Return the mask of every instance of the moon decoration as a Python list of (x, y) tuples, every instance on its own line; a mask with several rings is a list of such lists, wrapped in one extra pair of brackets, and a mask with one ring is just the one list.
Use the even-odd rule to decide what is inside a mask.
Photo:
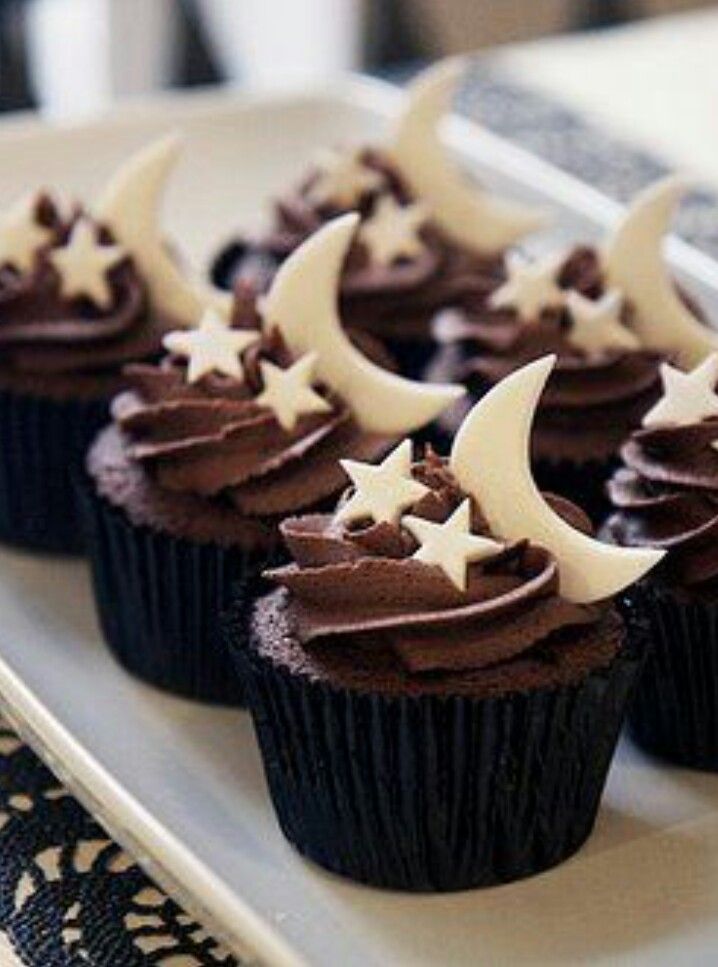
[(168, 251), (157, 226), (160, 197), (171, 169), (179, 155), (181, 141), (176, 135), (169, 135), (146, 146), (129, 159), (114, 175), (95, 206), (95, 214), (112, 232), (116, 240), (127, 249), (146, 278), (154, 305), (174, 323), (188, 327), (195, 325), (207, 308), (212, 307), (227, 319), (231, 310), (231, 294), (219, 290), (192, 277), (178, 265)]
[(475, 497), (494, 535), (500, 540), (517, 541), (526, 538), (550, 551), (558, 561), (560, 592), (567, 600), (577, 603), (589, 603), (607, 598), (640, 578), (662, 558), (664, 551), (649, 549), (621, 548), (595, 540), (572, 527), (549, 507), (534, 482), (530, 468), (530, 431), (537, 402), (556, 360), (556, 356), (545, 356), (509, 375), (476, 404), (464, 420), (455, 438), (450, 457), (450, 468), (463, 490)]
[(390, 154), (418, 198), (429, 206), (433, 219), (451, 240), (481, 254), (494, 254), (505, 249), (527, 234), (544, 226), (546, 221), (545, 212), (495, 197), (466, 179), (447, 155), (439, 136), (439, 123), (451, 108), (451, 99), (465, 66), (463, 58), (452, 58), (440, 62), (422, 73), (409, 87), (406, 105), (399, 119), (389, 147)]
[(291, 254), (279, 269), (261, 307), (264, 327), (277, 327), (291, 351), (297, 356), (312, 352), (316, 354), (315, 377), (337, 392), (351, 408), (359, 424), (368, 432), (391, 435), (403, 435), (427, 424), (449, 405), (464, 394), (460, 386), (418, 383), (393, 374), (370, 362), (352, 344), (344, 332), (338, 314), (338, 293), (341, 270), (359, 221), (357, 213), (348, 213), (327, 223)]
[(638, 196), (605, 247), (603, 259), (608, 285), (621, 291), (634, 307), (635, 317), (632, 324), (645, 347), (671, 352), (683, 367), (690, 368), (701, 362), (707, 354), (718, 349), (718, 334), (698, 320), (678, 295), (673, 281), (666, 269), (662, 255), (662, 243), (672, 215), (687, 187), (683, 180), (672, 175), (652, 185)]

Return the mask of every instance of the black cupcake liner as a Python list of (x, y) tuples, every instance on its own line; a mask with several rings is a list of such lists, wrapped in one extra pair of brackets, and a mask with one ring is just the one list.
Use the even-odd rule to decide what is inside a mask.
[(645, 580), (636, 585), (622, 597), (620, 604), (630, 636), (650, 636), (651, 646), (629, 713), (628, 723), (632, 738), (648, 752), (677, 763), (700, 769), (718, 771), (718, 603), (681, 600), (672, 590)]
[(272, 799), (283, 833), (299, 852), (331, 871), (376, 886), (411, 891), (451, 891), (503, 883), (536, 874), (559, 863), (575, 852), (590, 835), (642, 653), (635, 639), (606, 668), (593, 671), (580, 684), (483, 700), (457, 696), (393, 696), (340, 689), (293, 674), (259, 655), (245, 618), (229, 617), (225, 632), (246, 687)]
[[(422, 380), (427, 369), (436, 351), (436, 344), (430, 337), (407, 340), (393, 339), (389, 336), (381, 336), (375, 334), (382, 342), (391, 356), (397, 363), (398, 372), (407, 378)], [(391, 320), (387, 325), (387, 330), (391, 329)]]
[(99, 620), (108, 646), (123, 668), (142, 680), (167, 691), (207, 702), (236, 705), (243, 704), (243, 689), (220, 633), (220, 616), (231, 600), (242, 602), (246, 608), (265, 587), (260, 576), (265, 567), (280, 560), (280, 551), (262, 553), (211, 543), (199, 544), (145, 527), (133, 525), (124, 513), (96, 494), (91, 481), (85, 476), (78, 485)]
[(610, 512), (611, 508), (606, 491), (606, 485), (620, 462), (615, 456), (602, 461), (594, 460), (581, 463), (576, 463), (566, 460), (552, 462), (542, 459), (535, 459), (532, 463), (534, 477), (540, 490), (554, 493), (569, 499), (584, 511), (595, 525), (602, 523)]
[(4, 390), (0, 392), (0, 540), (22, 547), (58, 553), (81, 553), (83, 549), (82, 531), (79, 525), (73, 481), (74, 475), (82, 465), (86, 448), (98, 430), (108, 419), (108, 400), (56, 400)]

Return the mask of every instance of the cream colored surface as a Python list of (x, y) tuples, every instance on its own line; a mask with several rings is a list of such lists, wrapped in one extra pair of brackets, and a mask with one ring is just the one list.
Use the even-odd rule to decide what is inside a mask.
[(516, 78), (588, 113), (618, 134), (663, 156), (673, 166), (694, 171), (718, 185), (718, 8), (670, 16), (586, 35), (570, 35), (507, 48), (496, 55), (497, 62)]
[(22, 963), (13, 950), (10, 942), (5, 934), (0, 933), (0, 967), (22, 967)]

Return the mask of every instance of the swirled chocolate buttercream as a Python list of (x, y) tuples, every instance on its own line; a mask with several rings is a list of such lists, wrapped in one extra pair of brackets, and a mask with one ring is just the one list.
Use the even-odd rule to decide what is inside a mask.
[[(260, 542), (273, 533), (276, 518), (317, 505), (340, 491), (344, 481), (338, 458), (347, 453), (362, 459), (376, 459), (390, 446), (392, 440), (362, 430), (341, 398), (324, 386), (313, 382), (308, 369), (301, 386), (288, 385), (289, 394), (268, 394), (269, 382), (288, 380), (296, 363), (276, 331), (262, 334), (251, 297), (244, 294), (232, 328), (223, 327), (225, 340), (238, 337), (247, 346), (241, 354), (227, 354), (238, 366), (234, 375), (221, 371), (222, 347), (209, 323), (181, 336), (189, 345), (190, 359), (172, 353), (156, 365), (129, 365), (124, 372), (128, 388), (112, 402), (113, 425), (101, 435), (89, 455), (89, 471), (97, 480), (99, 492), (112, 502), (125, 508), (134, 522), (167, 529), (198, 540)], [(212, 351), (209, 370), (190, 378), (192, 362)]]
[[(607, 605), (574, 604), (560, 596), (558, 566), (551, 553), (524, 540), (504, 545), (496, 541), (473, 498), (466, 533), (495, 545), (468, 567), (465, 587), (456, 587), (443, 568), (416, 555), (420, 542), (405, 525), (409, 519), (445, 526), (467, 498), (443, 462), (429, 452), (425, 462), (412, 467), (412, 477), (423, 488), (423, 494), (408, 507), (397, 523), (367, 519), (343, 523), (341, 509), (337, 515), (314, 515), (286, 520), (281, 529), (293, 559), (291, 565), (268, 572), (271, 579), (289, 590), (288, 605), (297, 639), (318, 649), (341, 649), (343, 639), (354, 647), (379, 643), (383, 649), (389, 646), (404, 667), (413, 673), (483, 668), (516, 660), (552, 638), (601, 621), (607, 613)], [(575, 526), (588, 526), (578, 509), (554, 497), (554, 504)]]
[(78, 208), (64, 214), (47, 194), (21, 203), (0, 224), (0, 377), (4, 385), (22, 387), (26, 384), (41, 383), (43, 391), (74, 394), (97, 389), (111, 390), (119, 385), (120, 368), (129, 361), (148, 357), (159, 351), (163, 325), (150, 313), (145, 282), (127, 252), (114, 242), (108, 231)]
[(619, 545), (660, 547), (668, 551), (658, 574), (670, 584), (696, 594), (715, 589), (718, 573), (718, 397), (714, 389), (718, 378), (718, 358), (715, 354), (687, 375), (666, 366), (664, 371), (665, 395), (645, 418), (643, 427), (632, 434), (621, 449), (622, 464), (609, 483), (609, 496), (614, 509), (604, 528), (606, 536)]
[(361, 225), (345, 266), (340, 289), (343, 320), (347, 326), (366, 331), (389, 341), (428, 340), (431, 319), (438, 309), (448, 306), (480, 307), (502, 278), (502, 257), (477, 254), (452, 242), (432, 218), (430, 209), (412, 193), (395, 164), (383, 152), (367, 149), (351, 153), (325, 152), (301, 182), (275, 202), (272, 226), (258, 237), (231, 244), (217, 259), (214, 278), (226, 287), (243, 278), (264, 289), (283, 260), (326, 222), (346, 211), (357, 210), (361, 216)]
[[(533, 456), (551, 463), (601, 461), (613, 457), (626, 437), (660, 394), (659, 366), (664, 356), (642, 346), (632, 327), (632, 306), (607, 288), (595, 248), (577, 248), (561, 261), (519, 267), (515, 276), (493, 294), (490, 305), (476, 314), (448, 312), (437, 320), (436, 333), (443, 347), (432, 369), (432, 377), (462, 381), (474, 396), (480, 396), (508, 374), (546, 353), (555, 353), (558, 361), (539, 404), (532, 440)], [(519, 275), (523, 273), (535, 272), (534, 278)]]

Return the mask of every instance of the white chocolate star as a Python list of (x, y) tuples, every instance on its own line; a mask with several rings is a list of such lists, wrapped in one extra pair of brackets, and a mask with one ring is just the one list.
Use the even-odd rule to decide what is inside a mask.
[(97, 306), (104, 309), (110, 305), (112, 296), (107, 277), (108, 271), (125, 257), (127, 253), (120, 245), (99, 245), (95, 228), (86, 218), (81, 217), (76, 222), (65, 245), (52, 250), (49, 254), (49, 259), (59, 274), (62, 294), (65, 298), (87, 297)]
[(718, 379), (718, 353), (712, 353), (700, 364), (687, 374), (666, 363), (661, 366), (661, 375), (663, 383), (663, 397), (643, 417), (642, 424), (645, 428), (665, 425), (683, 426), (698, 422), (708, 417), (718, 416), (718, 396), (715, 392), (714, 388)]
[(12, 206), (0, 221), (0, 265), (9, 265), (21, 272), (28, 271), (32, 268), (37, 250), (48, 242), (52, 236), (52, 230), (38, 223), (35, 212), (37, 200), (35, 197), (25, 197)]
[(207, 309), (196, 328), (170, 332), (163, 337), (163, 345), (169, 352), (188, 359), (187, 382), (193, 383), (212, 372), (234, 377), (241, 382), (244, 377), (240, 357), (246, 348), (260, 339), (260, 331), (232, 329), (215, 310)]
[(347, 459), (339, 461), (354, 485), (354, 494), (336, 514), (336, 520), (347, 523), (368, 518), (378, 522), (398, 523), (403, 510), (418, 501), (429, 489), (411, 476), (412, 454), (411, 440), (404, 440), (377, 466)]
[(287, 369), (283, 369), (268, 361), (261, 361), (260, 366), (264, 387), (262, 392), (256, 399), (257, 403), (272, 410), (277, 420), (284, 430), (291, 432), (295, 427), (300, 416), (313, 413), (329, 412), (332, 408), (330, 403), (316, 392), (311, 386), (317, 353), (311, 352), (300, 358)]
[(603, 295), (600, 300), (590, 300), (574, 290), (567, 293), (566, 304), (571, 316), (572, 323), (567, 335), (568, 340), (571, 345), (590, 354), (609, 348), (636, 349), (641, 345), (636, 335), (621, 322), (621, 313), (623, 298), (619, 292), (612, 290)]
[(310, 199), (318, 204), (332, 203), (343, 208), (352, 208), (366, 193), (381, 187), (385, 179), (379, 172), (369, 167), (362, 161), (361, 150), (357, 149), (348, 153), (331, 150), (321, 152), (316, 160), (318, 175), (309, 188), (307, 194)]
[(552, 257), (536, 262), (528, 262), (512, 253), (507, 259), (508, 279), (489, 296), (489, 305), (493, 308), (510, 308), (515, 310), (520, 318), (526, 321), (537, 321), (542, 310), (561, 307), (565, 304), (566, 293), (559, 287), (556, 276), (564, 257)]
[(467, 498), (446, 521), (440, 524), (415, 516), (402, 517), (402, 523), (421, 544), (413, 556), (417, 560), (440, 567), (457, 589), (466, 591), (468, 565), (495, 555), (503, 550), (504, 545), (491, 539), (471, 534), (470, 529), (470, 500)]
[(401, 257), (412, 259), (417, 257), (424, 251), (426, 246), (419, 233), (428, 218), (428, 210), (423, 203), (400, 205), (390, 194), (379, 198), (370, 218), (363, 223), (357, 238), (367, 246), (371, 263), (388, 266)]

